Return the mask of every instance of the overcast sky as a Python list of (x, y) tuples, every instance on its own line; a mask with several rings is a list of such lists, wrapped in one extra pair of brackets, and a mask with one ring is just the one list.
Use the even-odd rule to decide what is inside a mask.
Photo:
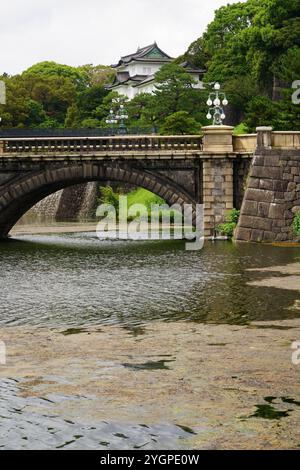
[(175, 57), (185, 52), (190, 43), (199, 37), (213, 18), (214, 10), (229, 3), (235, 3), (236, 0), (7, 0), (1, 1), (0, 14), (0, 74), (4, 72), (11, 74), (19, 73), (36, 62), (48, 60), (74, 65), (80, 65), (89, 63), (109, 65), (116, 62), (123, 55), (134, 52), (138, 46), (150, 45), (155, 40), (164, 51)]

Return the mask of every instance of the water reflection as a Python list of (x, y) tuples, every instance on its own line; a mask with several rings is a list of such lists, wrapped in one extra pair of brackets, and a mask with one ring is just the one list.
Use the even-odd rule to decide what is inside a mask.
[(300, 249), (257, 245), (236, 245), (222, 242), (214, 244), (207, 243), (204, 249), (198, 252), (187, 252), (184, 248), (184, 242), (178, 241), (135, 242), (98, 240), (94, 233), (64, 235), (20, 236), (7, 243), (0, 244), (0, 261), (1, 265), (0, 284), (0, 324), (78, 327), (82, 325), (105, 323), (118, 323), (132, 329), (152, 320), (190, 320), (204, 322), (235, 323), (239, 324), (254, 320), (269, 320), (299, 317), (300, 311), (292, 308), (299, 296), (297, 292), (272, 288), (249, 286), (248, 282), (264, 277), (267, 273), (249, 272), (247, 268), (256, 268), (291, 263), (300, 259)]

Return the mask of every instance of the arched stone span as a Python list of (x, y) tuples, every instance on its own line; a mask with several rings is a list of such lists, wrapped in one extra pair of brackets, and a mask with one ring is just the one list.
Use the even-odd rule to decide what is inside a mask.
[(179, 187), (175, 182), (164, 176), (149, 171), (127, 168), (122, 168), (121, 166), (112, 164), (106, 165), (95, 163), (84, 163), (71, 166), (65, 166), (45, 169), (41, 171), (27, 173), (21, 177), (7, 183), (2, 189), (0, 196), (0, 238), (5, 239), (12, 228), (25, 213), (38, 202), (53, 193), (66, 187), (90, 181), (98, 181), (100, 182), (113, 181), (125, 183), (145, 188), (163, 198), (169, 205), (176, 204), (182, 205), (186, 203), (194, 205), (195, 201), (184, 189)]

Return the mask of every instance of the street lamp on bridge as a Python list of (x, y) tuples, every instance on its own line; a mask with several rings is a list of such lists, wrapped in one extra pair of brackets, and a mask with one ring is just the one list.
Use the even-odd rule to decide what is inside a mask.
[(110, 125), (113, 135), (114, 133), (114, 128), (115, 126), (118, 122), (114, 113), (113, 109), (111, 109), (109, 114), (107, 118), (106, 117), (106, 122), (109, 126)]
[(114, 126), (118, 124), (119, 122), (118, 134), (123, 135), (127, 134), (127, 128), (125, 122), (127, 121), (129, 117), (126, 109), (122, 100), (118, 98), (112, 100), (112, 105), (116, 105), (114, 106), (119, 108), (117, 109), (116, 113), (113, 108), (110, 109), (110, 113), (106, 120), (107, 125), (108, 124), (112, 126), (111, 127), (112, 131), (114, 131)]
[(224, 120), (226, 117), (223, 107), (228, 105), (228, 101), (225, 93), (219, 91), (221, 87), (217, 81), (214, 86), (214, 92), (210, 93), (207, 102), (207, 104), (210, 108), (206, 117), (208, 120), (213, 119), (213, 125), (222, 125)]

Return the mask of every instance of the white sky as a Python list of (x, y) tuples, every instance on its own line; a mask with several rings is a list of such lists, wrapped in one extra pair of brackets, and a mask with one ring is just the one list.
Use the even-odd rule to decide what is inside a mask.
[(137, 47), (151, 44), (156, 40), (159, 46), (170, 55), (175, 57), (185, 52), (190, 43), (199, 37), (213, 18), (215, 10), (223, 5), (236, 2), (236, 0), (1, 0), (0, 9), (0, 74), (4, 72), (11, 74), (19, 73), (35, 63), (46, 60), (50, 60), (71, 65), (81, 65), (89, 63), (109, 65), (118, 61), (119, 57), (136, 51)]

